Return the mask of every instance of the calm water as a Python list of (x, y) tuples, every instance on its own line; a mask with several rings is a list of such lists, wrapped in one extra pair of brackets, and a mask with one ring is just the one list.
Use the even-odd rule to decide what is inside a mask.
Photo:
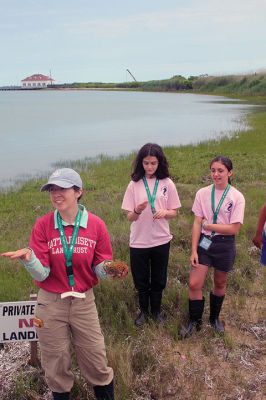
[(150, 93), (126, 92), (82, 91), (12, 91), (8, 92), (0, 92), (0, 186), (5, 186), (19, 179), (43, 173), (51, 168), (51, 163), (64, 160), (73, 160), (105, 154), (114, 156), (137, 149), (148, 141), (156, 142), (163, 146), (194, 143), (211, 138), (218, 137), (222, 134), (230, 134), (235, 131), (245, 128), (245, 116), (251, 106), (244, 104), (237, 104), (222, 97), (188, 94)]

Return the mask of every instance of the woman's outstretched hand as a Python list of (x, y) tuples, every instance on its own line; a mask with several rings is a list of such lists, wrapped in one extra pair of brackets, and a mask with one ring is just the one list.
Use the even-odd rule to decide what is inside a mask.
[(2, 253), (0, 254), (1, 256), (9, 258), (13, 260), (20, 259), (24, 261), (30, 261), (32, 250), (28, 248), (21, 248), (23, 249), (19, 249), (19, 250)]

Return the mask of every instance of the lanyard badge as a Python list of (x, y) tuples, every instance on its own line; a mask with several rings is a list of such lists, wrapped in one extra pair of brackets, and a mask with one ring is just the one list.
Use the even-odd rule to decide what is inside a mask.
[(149, 203), (150, 203), (152, 214), (155, 214), (156, 212), (156, 210), (154, 204), (157, 191), (158, 187), (159, 180), (157, 179), (156, 179), (152, 195), (151, 195), (147, 181), (146, 177), (144, 175), (143, 179), (142, 177), (146, 191)]
[(211, 239), (206, 237), (207, 236), (203, 236), (199, 244), (199, 248), (200, 247), (207, 251), (210, 247), (212, 243), (212, 240)]

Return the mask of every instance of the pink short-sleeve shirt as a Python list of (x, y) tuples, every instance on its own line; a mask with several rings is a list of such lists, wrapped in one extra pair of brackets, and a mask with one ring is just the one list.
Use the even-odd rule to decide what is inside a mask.
[[(244, 216), (245, 203), (245, 199), (241, 192), (239, 192), (235, 187), (231, 186), (223, 202), (219, 212), (217, 220), (217, 224), (226, 224), (239, 223), (243, 224)], [(212, 224), (213, 222), (213, 214), (211, 202), (211, 194), (213, 185), (209, 185), (209, 186), (202, 188), (197, 192), (192, 209), (193, 213), (197, 216), (207, 220), (207, 223)], [(219, 190), (215, 189), (215, 211), (223, 194), (224, 190)], [(210, 234), (210, 232), (203, 229), (201, 233)]]
[[(163, 218), (154, 220), (149, 203), (137, 220), (131, 223), (130, 232), (130, 247), (139, 248), (148, 248), (158, 246), (169, 242), (172, 238), (170, 231), (168, 219)], [(181, 205), (177, 191), (173, 182), (170, 178), (160, 179), (159, 182), (154, 205), (155, 205), (155, 209), (177, 209), (181, 207)], [(137, 182), (131, 181), (128, 186), (125, 193), (122, 204), (122, 209), (126, 211), (133, 211), (139, 204), (148, 200), (146, 191), (142, 178)], [(153, 192), (156, 178), (151, 178), (147, 180), (151, 195)]]

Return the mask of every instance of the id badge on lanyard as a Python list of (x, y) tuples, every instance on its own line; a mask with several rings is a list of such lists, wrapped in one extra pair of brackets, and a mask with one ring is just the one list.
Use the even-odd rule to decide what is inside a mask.
[(204, 236), (203, 237), (199, 243), (199, 247), (200, 247), (207, 251), (210, 247), (212, 243), (212, 240), (211, 239)]

